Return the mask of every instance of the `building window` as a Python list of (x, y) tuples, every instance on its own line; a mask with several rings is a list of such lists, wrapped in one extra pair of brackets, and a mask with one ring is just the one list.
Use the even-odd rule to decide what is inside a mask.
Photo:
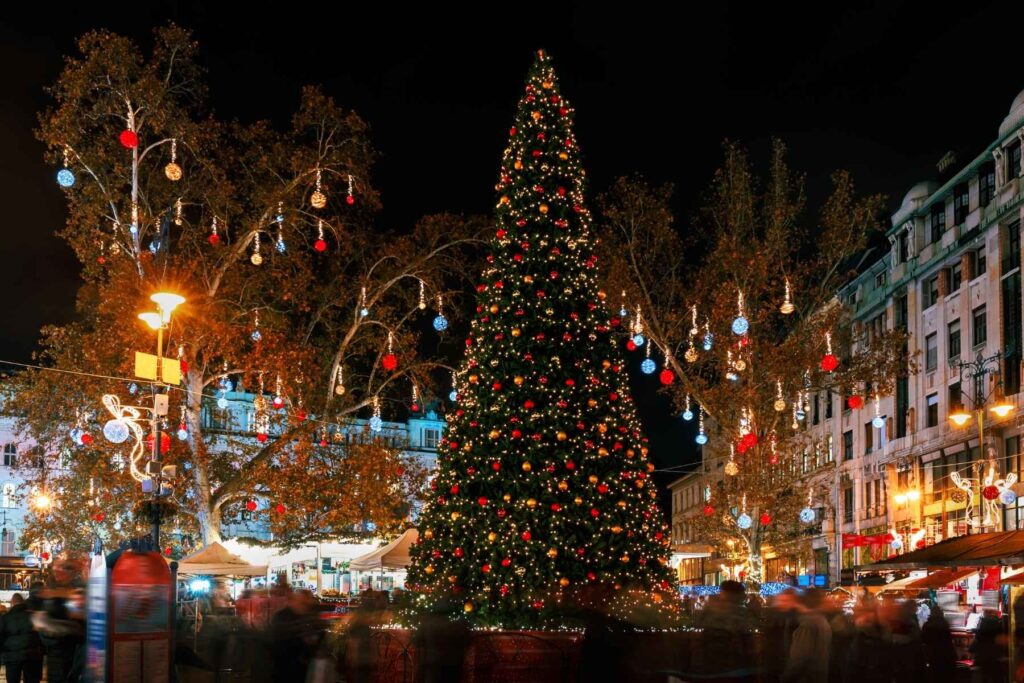
[(985, 304), (973, 309), (972, 316), (972, 345), (977, 346), (985, 344), (987, 340), (987, 317)]
[(864, 424), (864, 454), (866, 455), (871, 453), (873, 448), (874, 427), (870, 421)]
[(876, 274), (874, 279), (874, 283), (875, 289), (883, 289), (887, 282), (887, 271), (883, 271)]
[(17, 459), (17, 445), (13, 443), (6, 443), (3, 448), (3, 464), (7, 467), (15, 467)]
[(937, 370), (938, 358), (937, 334), (933, 333), (926, 336), (925, 344), (926, 352), (926, 371), (931, 372)]
[(993, 162), (989, 162), (981, 167), (979, 171), (979, 200), (980, 206), (985, 207), (991, 202), (995, 194), (995, 167)]
[(1002, 245), (1003, 249), (1002, 260), (1002, 275), (1005, 275), (1020, 266), (1021, 250), (1020, 221), (1014, 221), (1006, 226), (1003, 232)]
[(987, 261), (985, 248), (981, 248), (971, 253), (971, 259), (972, 267), (971, 274), (972, 278), (976, 278), (985, 273), (987, 264)]
[(4, 508), (12, 508), (16, 507), (17, 500), (16, 493), (17, 485), (12, 482), (8, 482), (3, 485), (2, 494), (0, 497), (0, 504)]
[(1021, 142), (1017, 140), (1006, 148), (1005, 155), (1007, 166), (1006, 178), (1011, 179), (1021, 175)]
[(923, 294), (924, 298), (924, 308), (927, 308), (937, 303), (939, 298), (938, 277), (937, 275), (926, 282)]
[(423, 447), (429, 449), (437, 449), (440, 436), (440, 430), (427, 428), (423, 430)]
[(908, 322), (908, 299), (905, 293), (894, 298), (894, 308), (895, 328), (899, 330), (906, 331)]
[(936, 393), (927, 396), (926, 427), (934, 427), (938, 425), (938, 411), (939, 401), (938, 394)]
[(950, 268), (950, 293), (956, 292), (961, 287), (962, 279), (962, 264), (958, 262)]
[(948, 324), (948, 358), (953, 359), (959, 357), (961, 350), (961, 332), (959, 318)]
[(844, 461), (849, 461), (853, 459), (854, 455), (854, 437), (852, 429), (844, 432), (843, 437), (843, 457)]
[(966, 182), (957, 186), (954, 191), (954, 224), (961, 225), (965, 221), (969, 211), (969, 189)]
[(854, 493), (852, 485), (846, 485), (843, 490), (843, 514), (845, 523), (852, 523), (854, 516)]
[(958, 381), (948, 386), (948, 404), (950, 413), (951, 413), (962, 408), (962, 398), (961, 385), (959, 381)]
[(942, 233), (945, 231), (946, 216), (944, 203), (933, 207), (930, 216), (928, 238), (928, 243), (938, 242), (941, 238)]
[(825, 420), (832, 418), (833, 414), (833, 409), (834, 397), (831, 389), (827, 389), (825, 396)]
[(11, 557), (16, 555), (15, 534), (12, 530), (3, 529), (0, 533), (0, 555)]
[(900, 232), (898, 237), (897, 248), (898, 246), (897, 262), (907, 262), (910, 258), (910, 240), (908, 231), (904, 230)]
[(812, 422), (815, 426), (820, 423), (820, 401), (819, 394), (815, 393), (813, 398), (812, 411)]

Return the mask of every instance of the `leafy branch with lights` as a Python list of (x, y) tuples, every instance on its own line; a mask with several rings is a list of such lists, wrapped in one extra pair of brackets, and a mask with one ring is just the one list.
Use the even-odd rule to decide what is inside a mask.
[(788, 168), (783, 144), (775, 142), (766, 175), (759, 179), (743, 148), (730, 142), (724, 146), (724, 163), (715, 174), (702, 208), (684, 237), (678, 232), (670, 206), (671, 186), (652, 187), (639, 178), (622, 178), (601, 198), (600, 235), (609, 291), (621, 293), (621, 300), (607, 302), (621, 318), (628, 348), (648, 356), (643, 371), (654, 373), (656, 360), (663, 368), (660, 378), (684, 418), (698, 423), (697, 439), (713, 472), (725, 473), (693, 522), (700, 540), (742, 548), (747, 558), (746, 577), (761, 582), (763, 554), (768, 547), (798, 554), (808, 537), (801, 526), (815, 521), (808, 500), (821, 492), (808, 489), (807, 474), (836, 461), (839, 444), (812, 439), (807, 423), (844, 410), (840, 402), (856, 408), (891, 390), (896, 377), (913, 371), (903, 332), (860, 329), (852, 323), (850, 306), (836, 296), (839, 290), (865, 261), (873, 237), (881, 227), (882, 197), (857, 195), (850, 175), (840, 171), (832, 175), (832, 189), (815, 221), (808, 218), (803, 178)]
[[(135, 319), (155, 290), (172, 290), (186, 298), (166, 331), (166, 355), (180, 362), (182, 382), (169, 391), (170, 406), (165, 460), (178, 468), (171, 484), (180, 527), (210, 543), (221, 538), (222, 520), (244, 509), (266, 517), (277, 537), (287, 543), (354, 533), (372, 523), (381, 531), (402, 526), (409, 510), (393, 500), (418, 491), (424, 472), (400, 454), (401, 443), (381, 431), (383, 416), (421, 413), (432, 395), (448, 389), (437, 337), (423, 321), (444, 332), (478, 240), (479, 221), (448, 215), (427, 216), (406, 232), (387, 232), (373, 224), (381, 199), (370, 182), (375, 156), (365, 122), (314, 87), (305, 88), (289, 127), (281, 131), (268, 122), (221, 121), (208, 109), (204, 71), (196, 62), (198, 47), (186, 30), (173, 26), (157, 29), (150, 55), (126, 38), (102, 30), (85, 34), (50, 93), (55, 103), (40, 115), (38, 135), (47, 148), (68, 205), (68, 223), (59, 233), (81, 259), (83, 280), (75, 323), (45, 328), (37, 368), (13, 377), (11, 410), (18, 412), (47, 467), (26, 471), (31, 488), (60, 491), (29, 532), (81, 547), (93, 535), (115, 542), (140, 530), (130, 514), (143, 495), (128, 477), (128, 446), (111, 447), (92, 437), (110, 417), (99, 404), (101, 394), (119, 395), (125, 404), (147, 404), (132, 383), (110, 379), (133, 377), (133, 351), (152, 349), (152, 334)], [(234, 422), (227, 398), (241, 390), (256, 394), (250, 417)], [(355, 417), (371, 418), (358, 439), (343, 438)]]
[(667, 529), (656, 501), (647, 446), (628, 388), (626, 373), (616, 341), (614, 323), (602, 303), (596, 244), (584, 198), (584, 173), (572, 124), (574, 112), (562, 95), (548, 55), (538, 51), (518, 105), (497, 183), (496, 227), (480, 282), (464, 359), (457, 373), (457, 399), (439, 455), (439, 468), (420, 522), (420, 541), (414, 548), (409, 580), (421, 609), (448, 609), (475, 623), (511, 627), (556, 625), (564, 616), (566, 606), (599, 603), (623, 616), (647, 608), (647, 614), (670, 614), (676, 605), (661, 592), (670, 587)]

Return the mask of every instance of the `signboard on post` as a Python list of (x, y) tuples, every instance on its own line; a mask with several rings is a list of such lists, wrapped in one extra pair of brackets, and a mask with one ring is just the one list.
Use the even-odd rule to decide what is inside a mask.
[(135, 352), (135, 376), (141, 379), (156, 381), (158, 361), (161, 371), (161, 376), (160, 380), (166, 384), (177, 385), (181, 383), (181, 368), (180, 361), (175, 358), (159, 358), (155, 355), (139, 352)]

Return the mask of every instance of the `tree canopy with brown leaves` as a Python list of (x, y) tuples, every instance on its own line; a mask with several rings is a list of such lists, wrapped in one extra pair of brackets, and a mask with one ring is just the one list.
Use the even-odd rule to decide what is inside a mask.
[[(9, 410), (20, 415), (46, 466), (28, 471), (30, 487), (54, 491), (55, 506), (39, 514), (26, 540), (41, 536), (79, 545), (94, 533), (116, 542), (139, 528), (126, 522), (143, 495), (124, 470), (126, 452), (98, 437), (107, 416), (99, 398), (114, 392), (124, 404), (149, 405), (148, 398), (129, 396), (124, 378), (132, 378), (134, 351), (153, 352), (155, 334), (136, 319), (153, 292), (169, 289), (186, 297), (166, 331), (167, 355), (183, 361), (182, 384), (170, 388), (169, 429), (183, 428), (166, 459), (178, 467), (172, 491), (180, 527), (198, 530), (204, 542), (219, 541), (222, 516), (256, 496), (268, 500), (271, 528), (287, 543), (343, 534), (368, 521), (383, 528), (401, 525), (408, 511), (404, 503), (422, 484), (422, 468), (403, 460), (396, 445), (374, 438), (350, 444), (326, 436), (374, 409), (405, 414), (414, 390), (429, 399), (440, 360), (421, 351), (432, 346), (423, 337), (439, 301), (450, 318), (458, 308), (448, 303), (461, 283), (480, 224), (448, 214), (428, 217), (406, 231), (385, 231), (373, 224), (381, 199), (370, 181), (376, 156), (366, 122), (315, 87), (305, 88), (289, 128), (280, 131), (267, 121), (223, 121), (207, 108), (205, 74), (196, 60), (198, 47), (186, 30), (173, 26), (157, 29), (151, 55), (130, 40), (104, 30), (85, 34), (50, 93), (55, 103), (41, 114), (38, 132), (50, 160), (75, 175), (66, 192), (69, 219), (59, 234), (81, 259), (83, 280), (74, 324), (45, 328), (38, 363), (46, 369), (27, 371), (15, 378)], [(217, 393), (226, 380), (258, 394), (255, 425), (236, 425), (215, 434), (204, 415), (218, 415)], [(73, 426), (98, 436), (85, 445), (71, 442), (67, 433)], [(283, 400), (260, 410), (272, 393)]]
[(881, 227), (882, 196), (858, 196), (849, 173), (838, 171), (832, 175), (832, 190), (815, 219), (809, 216), (803, 178), (787, 166), (783, 144), (775, 142), (766, 176), (759, 178), (741, 146), (726, 142), (722, 167), (716, 171), (703, 206), (692, 226), (681, 236), (670, 208), (671, 186), (652, 187), (639, 178), (620, 178), (602, 200), (602, 255), (608, 271), (608, 291), (624, 293), (613, 305), (628, 314), (624, 326), (647, 337), (658, 352), (655, 356), (681, 380), (666, 387), (681, 412), (688, 408), (709, 438), (703, 459), (727, 471), (705, 507), (693, 521), (704, 539), (724, 547), (729, 539), (746, 551), (751, 579), (761, 579), (761, 556), (765, 547), (785, 548), (806, 537), (795, 518), (806, 502), (806, 453), (822, 452), (822, 462), (833, 462), (820, 450), (832, 445), (811, 443), (805, 415), (816, 392), (831, 401), (864, 394), (866, 385), (883, 394), (909, 366), (902, 333), (894, 331), (869, 339), (855, 336), (850, 308), (837, 298), (838, 291), (856, 273), (872, 237)]

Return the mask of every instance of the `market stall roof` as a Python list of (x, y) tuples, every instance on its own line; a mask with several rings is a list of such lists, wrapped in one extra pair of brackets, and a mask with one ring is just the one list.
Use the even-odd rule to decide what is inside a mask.
[(252, 565), (236, 555), (232, 554), (222, 545), (218, 542), (213, 542), (195, 553), (182, 559), (178, 565), (178, 575), (219, 576), (266, 576), (267, 567)]
[(349, 563), (349, 568), (358, 571), (371, 571), (379, 569), (400, 569), (408, 567), (411, 563), (410, 548), (418, 539), (418, 532), (416, 528), (410, 528), (389, 544), (354, 559)]
[(999, 582), (1003, 585), (1024, 585), (1024, 571), (1021, 571), (1014, 574), (1005, 577)]
[(922, 577), (916, 576), (911, 577), (906, 577), (878, 586), (872, 586), (869, 588), (875, 588), (879, 592), (910, 590), (911, 588), (911, 584), (919, 580)]
[(940, 568), (1024, 565), (1024, 530), (976, 534), (952, 538), (924, 548), (856, 568), (858, 572)]
[(919, 589), (940, 588), (960, 580), (977, 573), (976, 569), (942, 569), (923, 577), (917, 579), (908, 584), (906, 588), (913, 589)]

